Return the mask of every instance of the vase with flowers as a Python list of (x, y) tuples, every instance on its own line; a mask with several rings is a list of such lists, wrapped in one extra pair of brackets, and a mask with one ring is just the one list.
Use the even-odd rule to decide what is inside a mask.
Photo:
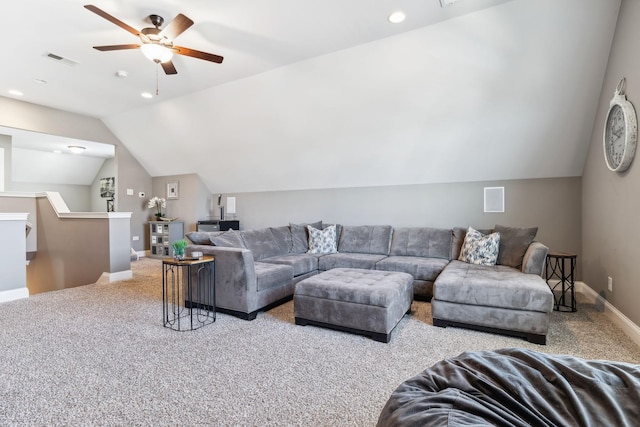
[(155, 196), (148, 200), (148, 208), (151, 209), (155, 208), (156, 210), (155, 216), (157, 220), (160, 220), (163, 215), (162, 210), (166, 208), (166, 199)]

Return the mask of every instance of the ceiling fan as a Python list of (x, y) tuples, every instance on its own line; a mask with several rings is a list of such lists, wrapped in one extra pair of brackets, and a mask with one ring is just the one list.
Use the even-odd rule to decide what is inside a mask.
[(177, 74), (177, 70), (171, 60), (174, 53), (217, 63), (222, 63), (224, 57), (180, 46), (174, 45), (174, 40), (195, 23), (183, 14), (178, 14), (164, 29), (160, 29), (165, 19), (158, 15), (150, 15), (149, 18), (154, 27), (144, 28), (139, 31), (93, 5), (85, 5), (84, 7), (107, 20), (115, 24), (136, 36), (140, 39), (141, 44), (133, 44), (94, 46), (98, 51), (106, 51), (132, 49), (140, 48), (146, 57), (156, 63), (161, 65), (166, 74)]

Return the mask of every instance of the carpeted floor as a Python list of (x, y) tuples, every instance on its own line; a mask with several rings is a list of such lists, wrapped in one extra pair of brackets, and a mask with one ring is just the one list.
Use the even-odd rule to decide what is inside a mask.
[(411, 313), (402, 320), (387, 345), (363, 337), (309, 326), (303, 327), (294, 325), (292, 301), (273, 309), (250, 322), (219, 313), (215, 323), (195, 331), (177, 332), (162, 327), (161, 261), (144, 259), (133, 263), (134, 279), (106, 285), (93, 285), (42, 294), (25, 299), (0, 304), (0, 426), (20, 425), (51, 426), (63, 425), (156, 426), (186, 425), (195, 426), (373, 426), (390, 393), (403, 381), (440, 360), (470, 350), (490, 350), (508, 347), (523, 347), (547, 353), (570, 354), (587, 358), (616, 360), (640, 364), (640, 349), (592, 305), (580, 304), (577, 313), (553, 313), (547, 346), (539, 346), (520, 339), (453, 328), (444, 329), (431, 326), (430, 303), (414, 302)]

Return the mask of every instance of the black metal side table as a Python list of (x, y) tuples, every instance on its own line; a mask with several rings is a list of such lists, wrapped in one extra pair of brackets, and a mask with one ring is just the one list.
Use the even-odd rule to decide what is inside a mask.
[[(546, 259), (545, 270), (545, 278), (554, 295), (554, 310), (559, 311), (576, 312), (577, 310), (575, 295), (575, 280), (574, 278), (577, 255), (572, 253), (549, 251)], [(559, 296), (556, 296), (556, 287), (560, 287), (559, 292)], [(554, 284), (549, 284), (550, 280), (558, 281)], [(567, 293), (569, 293), (569, 300), (567, 303)]]
[(212, 323), (216, 321), (215, 300), (215, 279), (214, 256), (205, 256), (200, 259), (193, 259), (177, 260), (173, 258), (165, 258), (162, 263), (163, 267), (163, 326), (179, 331), (193, 330)]

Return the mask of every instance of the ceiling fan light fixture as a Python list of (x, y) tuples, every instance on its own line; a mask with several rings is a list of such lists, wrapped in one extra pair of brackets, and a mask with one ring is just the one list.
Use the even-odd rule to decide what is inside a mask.
[(145, 57), (152, 61), (156, 63), (163, 63), (169, 61), (173, 58), (173, 51), (167, 47), (157, 43), (145, 43), (140, 46), (140, 48)]
[(83, 146), (71, 145), (67, 147), (71, 152), (75, 154), (79, 154), (83, 152), (87, 148)]

